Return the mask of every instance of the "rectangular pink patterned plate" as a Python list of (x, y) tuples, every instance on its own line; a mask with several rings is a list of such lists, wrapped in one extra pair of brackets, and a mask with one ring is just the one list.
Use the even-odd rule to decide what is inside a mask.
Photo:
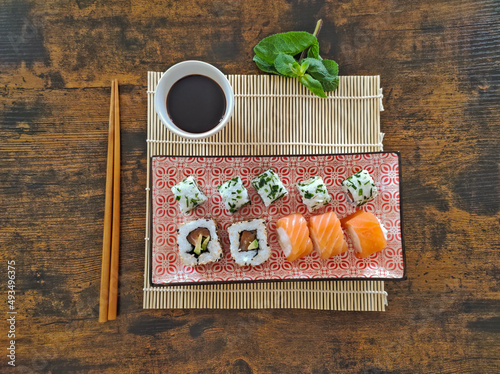
[[(378, 152), (371, 153), (332, 155), (220, 157), (180, 157), (156, 156), (152, 158), (152, 218), (151, 241), (152, 245), (151, 278), (153, 284), (190, 284), (204, 282), (225, 282), (275, 280), (326, 279), (368, 279), (385, 280), (405, 278), (405, 264), (401, 225), (399, 152)], [(388, 244), (386, 249), (365, 259), (356, 259), (351, 242), (347, 252), (326, 260), (322, 259), (315, 253), (293, 262), (286, 261), (277, 241), (276, 223), (279, 218), (295, 212), (301, 212), (307, 220), (313, 215), (307, 211), (295, 189), (295, 183), (317, 175), (322, 177), (333, 199), (330, 204), (314, 212), (314, 216), (332, 210), (341, 218), (355, 211), (340, 188), (340, 182), (361, 169), (366, 169), (372, 176), (379, 191), (378, 195), (362, 208), (377, 215), (388, 231)], [(194, 267), (184, 266), (178, 257), (176, 231), (181, 223), (200, 218), (214, 218), (220, 225), (219, 233), (225, 254), (220, 262)], [(271, 258), (264, 264), (253, 267), (240, 267), (230, 258), (227, 228), (231, 223), (254, 218), (267, 219), (268, 240), (272, 250)], [(172, 186), (192, 174), (208, 197), (208, 201), (190, 214), (182, 214), (171, 191)], [(266, 208), (249, 181), (270, 167), (279, 174), (289, 194)], [(237, 175), (241, 177), (249, 193), (251, 204), (242, 208), (233, 215), (225, 209), (216, 187)]]

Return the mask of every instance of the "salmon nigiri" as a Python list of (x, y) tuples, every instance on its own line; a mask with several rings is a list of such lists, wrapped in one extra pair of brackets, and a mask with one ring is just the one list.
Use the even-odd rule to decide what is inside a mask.
[(307, 256), (313, 251), (313, 245), (309, 237), (309, 230), (305, 218), (299, 213), (295, 213), (277, 220), (277, 234), (279, 243), (288, 261), (292, 261)]
[(318, 254), (322, 259), (326, 259), (336, 255), (338, 255), (347, 251), (348, 247), (342, 231), (340, 221), (334, 212), (328, 212), (323, 214), (311, 217), (309, 221), (309, 227), (314, 247)]
[(384, 249), (387, 245), (386, 235), (387, 231), (385, 228), (374, 214), (361, 210), (359, 210), (354, 213), (346, 217), (341, 220), (342, 227), (345, 228), (353, 244), (355, 251), (355, 256), (358, 258), (365, 258)]

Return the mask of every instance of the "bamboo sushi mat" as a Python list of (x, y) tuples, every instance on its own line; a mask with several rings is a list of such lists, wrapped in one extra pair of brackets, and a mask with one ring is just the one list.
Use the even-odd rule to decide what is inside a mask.
[(227, 75), (235, 94), (234, 114), (225, 128), (212, 137), (202, 140), (192, 141), (179, 137), (168, 131), (158, 118), (154, 109), (154, 93), (162, 72), (148, 72), (148, 115), (147, 138), (148, 174), (146, 192), (146, 218), (144, 293), (143, 308), (148, 309), (181, 309), (196, 308), (219, 309), (251, 309), (294, 308), (355, 311), (384, 311), (388, 301), (383, 281), (300, 281), (239, 283), (155, 286), (151, 284), (151, 250), (149, 234), (152, 222), (150, 214), (151, 204), (150, 189), (151, 155), (179, 155), (204, 156), (313, 154), (366, 152), (383, 150), (383, 135), (380, 131), (380, 112), (383, 108), (379, 76), (358, 76), (340, 77), (339, 88), (325, 100), (314, 96), (295, 80), (272, 75)]

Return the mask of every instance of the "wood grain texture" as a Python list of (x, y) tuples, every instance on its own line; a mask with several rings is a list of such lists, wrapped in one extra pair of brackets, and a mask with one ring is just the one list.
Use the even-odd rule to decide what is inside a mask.
[[(16, 363), (20, 372), (75, 372), (270, 373), (491, 373), (499, 371), (500, 328), (499, 247), (499, 114), (500, 88), (499, 62), (500, 8), (497, 1), (361, 1), (163, 1), (4, 1), (0, 2), (0, 243), (2, 264), (14, 258), (17, 269)], [(349, 313), (302, 310), (184, 310), (142, 311), (146, 166), (146, 71), (161, 71), (184, 59), (200, 59), (216, 65), (228, 74), (258, 74), (252, 60), (252, 47), (263, 37), (279, 31), (312, 30), (318, 17), (325, 20), (319, 38), (322, 56), (337, 60), (342, 75), (381, 75), (385, 110), (381, 117), (385, 149), (402, 152), (404, 228), (407, 252), (408, 281), (385, 284), (390, 301), (386, 313)], [(105, 184), (109, 83), (119, 78), (122, 137), (122, 188), (119, 315), (115, 322), (97, 323)], [(0, 342), (7, 343), (6, 323), (1, 325)], [(6, 270), (0, 286), (6, 291)]]

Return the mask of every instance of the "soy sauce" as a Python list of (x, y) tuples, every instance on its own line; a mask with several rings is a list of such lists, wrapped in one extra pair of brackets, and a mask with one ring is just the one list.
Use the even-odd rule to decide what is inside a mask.
[(167, 111), (173, 123), (182, 130), (192, 133), (202, 133), (210, 130), (217, 126), (223, 117), (226, 110), (226, 99), (222, 88), (213, 80), (205, 76), (199, 75), (189, 75), (174, 83), (169, 92), (166, 101)]

